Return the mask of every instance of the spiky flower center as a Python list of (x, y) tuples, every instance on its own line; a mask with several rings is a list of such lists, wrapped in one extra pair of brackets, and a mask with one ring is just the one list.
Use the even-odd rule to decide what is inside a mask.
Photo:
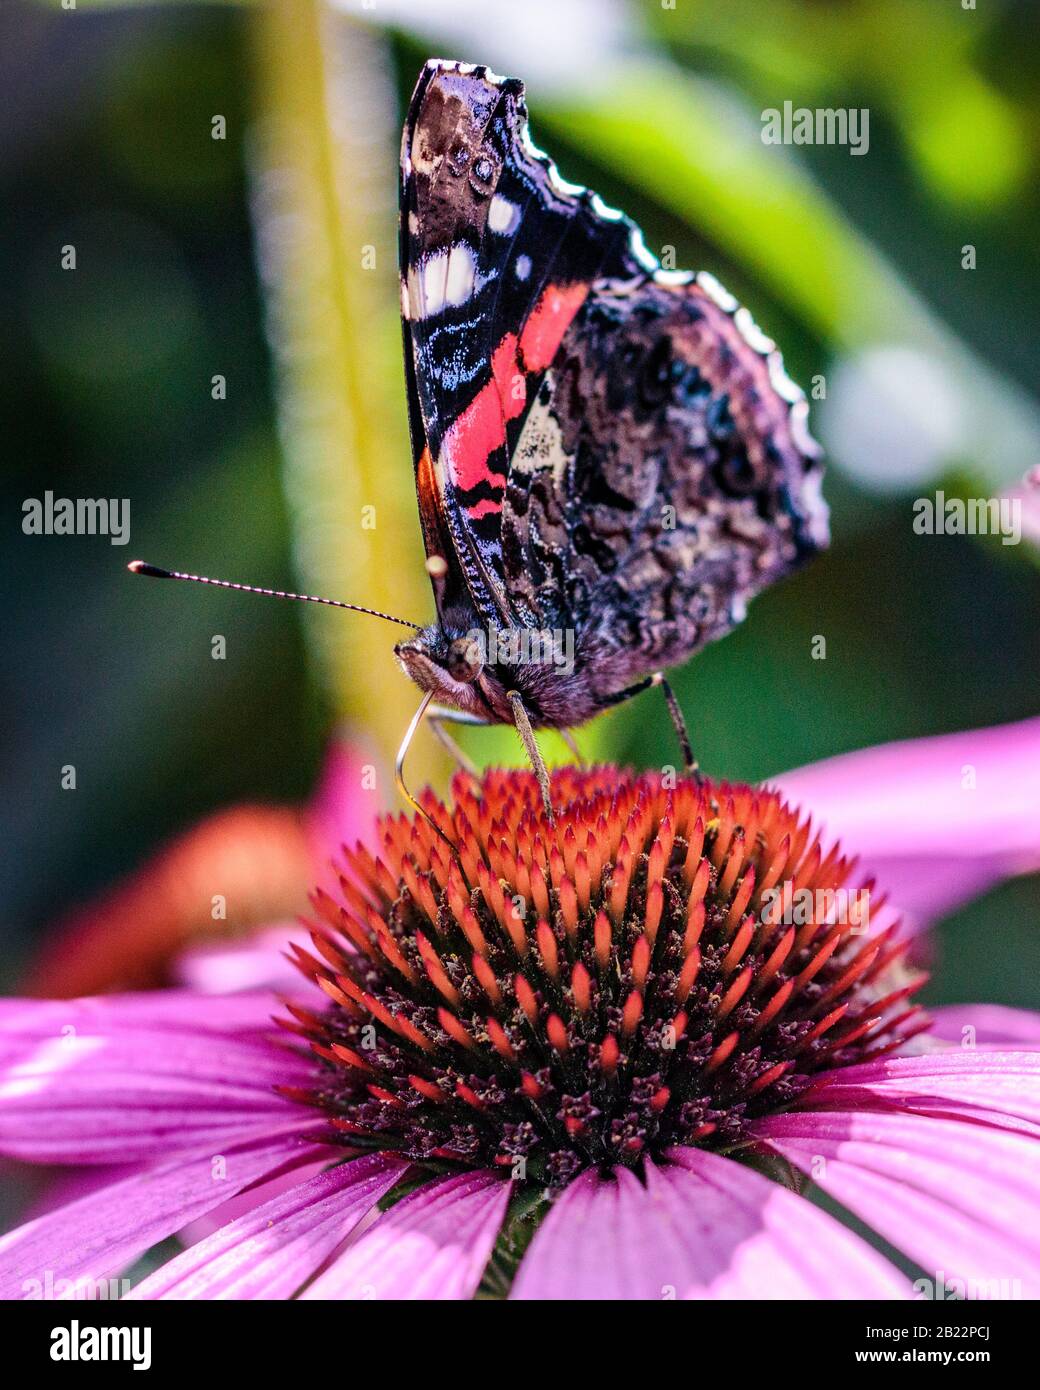
[(552, 780), (557, 823), (547, 822), (533, 776), (511, 770), (455, 780), (451, 809), (429, 795), (425, 805), (456, 851), (421, 818), (388, 818), (381, 823), (382, 856), (347, 850), (341, 902), (316, 892), (315, 955), (299, 949), (299, 964), (332, 1001), (320, 1012), (293, 1007), (294, 1024), (324, 1063), (319, 1086), (299, 1098), (323, 1108), (351, 1148), (395, 1150), (416, 1160), (505, 1165), (521, 1176), (559, 1185), (588, 1165), (629, 1165), (674, 1143), (726, 1148), (740, 1142), (751, 1119), (794, 1103), (819, 1071), (859, 1062), (901, 1045), (928, 1022), (909, 997), (922, 981), (905, 972), (897, 923), (878, 933), (866, 919), (872, 885), (847, 890), (854, 865), (835, 846), (825, 853), (809, 822), (771, 790), (598, 769), (557, 771)]

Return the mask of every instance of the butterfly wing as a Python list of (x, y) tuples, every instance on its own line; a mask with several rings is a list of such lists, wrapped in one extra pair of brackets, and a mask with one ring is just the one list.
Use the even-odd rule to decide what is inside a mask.
[[(676, 664), (741, 619), (747, 600), (827, 542), (817, 447), (806, 429), (807, 407), (774, 346), (711, 276), (663, 271), (646, 249), (637, 226), (590, 192), (562, 180), (551, 161), (530, 142), (522, 84), (469, 65), (435, 61), (425, 67), (413, 97), (402, 144), (402, 305), (420, 509), (429, 553), (444, 554), (449, 571), (438, 600), (442, 615), (476, 615), (487, 626), (571, 633), (585, 695), (600, 703), (655, 668)], [(544, 681), (530, 703), (547, 707)]]
[(807, 404), (787, 375), (775, 346), (712, 278), (661, 273), (641, 283), (601, 281), (594, 287), (546, 373), (511, 460), (500, 533), (503, 566), (516, 603), (535, 615), (537, 626), (575, 631), (580, 663), (596, 696), (607, 698), (655, 669), (677, 664), (742, 619), (749, 598), (796, 567), (827, 542), (826, 510), (820, 494), (819, 450), (806, 429)]
[(628, 220), (603, 208), (594, 194), (563, 183), (551, 162), (530, 143), (522, 83), (471, 65), (433, 61), (425, 66), (412, 99), (402, 142), (401, 223), (402, 313), (417, 489), (427, 552), (444, 556), (448, 572), (437, 596), (441, 613), (474, 611), (489, 625), (522, 626), (534, 623), (538, 615), (517, 603), (500, 551), (502, 514), (513, 456), (547, 369), (597, 278), (643, 279), (653, 264)]

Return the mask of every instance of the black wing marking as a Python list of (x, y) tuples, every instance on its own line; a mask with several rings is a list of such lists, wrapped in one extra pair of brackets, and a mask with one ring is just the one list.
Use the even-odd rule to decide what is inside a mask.
[(449, 602), (460, 603), (462, 586), (476, 611), (489, 622), (525, 623), (531, 615), (515, 605), (501, 559), (500, 534), (502, 507), (516, 448), (528, 412), (563, 331), (596, 277), (643, 280), (655, 265), (632, 222), (604, 207), (596, 195), (562, 181), (550, 160), (530, 143), (522, 84), (470, 65), (433, 61), (424, 68), (412, 98), (402, 144), (401, 252), (403, 316), (410, 416), (417, 471), (428, 449), (428, 480), (418, 479), (427, 548), (451, 538)]
[(660, 272), (642, 283), (600, 280), (568, 334), (528, 414), (514, 454), (502, 517), (501, 548), (514, 603), (527, 609), (533, 627), (575, 631), (580, 659), (590, 668), (590, 681), (600, 694), (617, 691), (657, 668), (678, 663), (740, 620), (748, 599), (826, 544), (826, 509), (819, 494), (818, 448), (806, 429), (807, 404), (787, 375), (775, 346), (712, 277)]

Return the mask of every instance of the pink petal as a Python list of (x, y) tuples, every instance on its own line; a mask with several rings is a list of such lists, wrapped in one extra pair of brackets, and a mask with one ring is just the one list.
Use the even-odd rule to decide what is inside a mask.
[(279, 1030), (272, 1024), (272, 1013), (277, 1012), (277, 999), (267, 990), (236, 995), (232, 1000), (214, 999), (190, 990), (166, 989), (65, 1000), (0, 999), (0, 1057), (7, 1037), (19, 1038), (29, 1029), (42, 1038), (75, 1032), (92, 1033), (112, 1026), (129, 1027), (136, 1024), (152, 1029), (214, 1033), (277, 1035)]
[(1025, 475), (1020, 485), (1006, 489), (1002, 495), (1017, 502), (1020, 508), (1021, 535), (1040, 548), (1040, 468), (1035, 467)]
[(810, 1176), (821, 1188), (917, 1262), (931, 1280), (940, 1274), (986, 1284), (999, 1280), (1022, 1280), (1022, 1297), (1040, 1297), (1040, 1236), (1035, 1215), (1040, 1207), (1040, 1174), (1036, 1141), (981, 1124), (943, 1118), (877, 1113), (824, 1112), (776, 1115), (755, 1123), (755, 1135)]
[[(18, 1221), (24, 1222), (67, 1205), (139, 1172), (147, 1165), (135, 1163), (131, 1164), (104, 1164), (53, 1166), (43, 1170), (46, 1179), (33, 1193), (28, 1203), (17, 1210)], [(40, 1171), (36, 1169), (36, 1176), (40, 1177)]]
[(906, 1298), (909, 1283), (872, 1249), (818, 1208), (744, 1165), (699, 1149), (675, 1148), (664, 1166), (645, 1163), (646, 1186), (629, 1170), (619, 1168), (608, 1180), (589, 1169), (565, 1189), (544, 1219), (522, 1261), (510, 1296), (516, 1299), (605, 1300), (828, 1298)]
[(375, 758), (366, 758), (356, 745), (339, 738), (331, 741), (327, 750), (320, 780), (307, 814), (308, 831), (317, 868), (330, 887), (339, 887), (335, 875), (329, 875), (329, 860), (339, 859), (341, 845), (370, 837), (380, 805), (374, 791), (363, 789), (363, 770), (367, 763), (375, 764)]
[(891, 1108), (923, 1114), (952, 1114), (1027, 1134), (1040, 1134), (1040, 1055), (1029, 1051), (999, 1052), (952, 1049), (908, 1057), (888, 1057), (822, 1074), (799, 1099), (798, 1108), (813, 1110), (833, 1109), (852, 1110)]
[(258, 1206), (179, 1255), (143, 1281), (127, 1296), (131, 1299), (288, 1299), (309, 1279), (408, 1168), (407, 1162), (374, 1154), (331, 1167)]
[(344, 1151), (341, 1146), (328, 1142), (314, 1145), (310, 1158), (289, 1170), (282, 1170), (236, 1194), (177, 1231), (176, 1238), (182, 1247), (190, 1247), (209, 1237), (220, 1229), (295, 1186), (308, 1180), (343, 1160)]
[(127, 1267), (138, 1255), (244, 1188), (284, 1165), (307, 1161), (314, 1148), (306, 1136), (319, 1130), (319, 1122), (309, 1121), (272, 1133), (270, 1125), (247, 1141), (241, 1139), (221, 1150), (182, 1152), (161, 1165), (133, 1175), (30, 1222), (0, 1238), (0, 1300), (31, 1296), (31, 1281), (43, 1282), (47, 1277), (80, 1282), (103, 1279)]
[(1019, 1050), (1040, 1047), (1040, 1013), (991, 1004), (970, 1004), (929, 1007), (933, 1022), (928, 1036), (953, 1042), (970, 1050), (971, 1046), (999, 1048), (1003, 1050)]
[(484, 1169), (428, 1182), (389, 1209), (301, 1295), (307, 1299), (343, 1299), (450, 1300), (471, 1299), (478, 1287), (506, 1213), (513, 1184)]
[[(901, 908), (923, 919), (940, 916), (1008, 876), (1040, 870), (1040, 722), (1039, 718), (994, 728), (889, 744), (837, 757), (784, 774), (777, 781), (784, 795), (808, 809), (847, 850), (855, 851)], [(975, 789), (964, 789), (966, 767), (974, 769)]]
[(298, 971), (286, 957), (286, 949), (294, 941), (305, 946), (310, 945), (306, 930), (298, 923), (272, 926), (230, 943), (203, 943), (181, 953), (170, 967), (178, 980), (188, 988), (207, 994), (235, 994), (249, 990), (267, 990), (294, 994), (303, 982)]
[[(224, 1033), (195, 1026), (204, 1013), (193, 1000), (185, 1013), (174, 1014), (160, 993), (155, 994), (159, 1023), (145, 1021), (138, 1000), (100, 999), (59, 1004), (0, 1000), (0, 1153), (37, 1162), (131, 1163), (167, 1155), (172, 1148), (222, 1147), (242, 1131), (255, 1132), (259, 1122), (280, 1123), (290, 1112), (289, 1103), (274, 1091), (274, 1085), (301, 1085), (313, 1080), (314, 1065), (283, 1044), (270, 1041), (255, 1028)], [(233, 1001), (214, 1000), (220, 1011)]]
[[(314, 867), (308, 887), (320, 884), (330, 891), (338, 891), (338, 879), (332, 863), (341, 858), (341, 844), (371, 837), (377, 812), (381, 809), (374, 791), (363, 789), (363, 771), (366, 764), (376, 762), (355, 745), (339, 737), (329, 744), (318, 787), (305, 814), (305, 826)], [(230, 942), (197, 944), (182, 952), (170, 967), (176, 979), (185, 986), (209, 994), (222, 994), (263, 988), (294, 993), (300, 985), (300, 975), (284, 956), (287, 944), (294, 940), (309, 946), (306, 930), (297, 922), (274, 922), (266, 928)]]

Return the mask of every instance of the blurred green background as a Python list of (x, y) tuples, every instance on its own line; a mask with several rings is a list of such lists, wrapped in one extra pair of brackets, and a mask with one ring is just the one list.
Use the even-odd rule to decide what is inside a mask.
[[(967, 11), (953, 0), (764, 0), (499, 4), (465, 0), (137, 6), (52, 0), (8, 5), (0, 16), (0, 353), (7, 396), (2, 749), (4, 977), (9, 983), (52, 917), (103, 888), (205, 812), (245, 798), (301, 802), (311, 793), (328, 733), (339, 724), (382, 765), (379, 804), (395, 804), (386, 769), (417, 696), (392, 660), (393, 629), (362, 617), (131, 579), (129, 558), (341, 597), (425, 620), (431, 612), (412, 491), (400, 354), (394, 228), (400, 119), (418, 68), (431, 53), (485, 62), (528, 81), (533, 131), (570, 179), (585, 181), (642, 223), (649, 247), (716, 274), (778, 340), (795, 380), (825, 379), (813, 426), (829, 450), (834, 548), (807, 572), (756, 601), (744, 626), (676, 675), (703, 767), (728, 777), (758, 779), (803, 762), (872, 743), (1012, 720), (1038, 711), (1040, 574), (1035, 547), (912, 534), (912, 499), (941, 488), (980, 496), (1012, 483), (1040, 458), (1036, 257), (1039, 63), (1035, 5), (994, 0)], [(945, 924), (933, 997), (1040, 1005), (1036, 879), (1009, 885)], [(129, 498), (131, 541), (22, 535), (22, 502), (49, 489), (57, 496)], [(870, 149), (764, 146), (760, 113), (784, 104), (870, 108)], [(651, 697), (622, 709), (579, 737), (587, 752), (650, 765), (674, 761), (671, 728)], [(474, 757), (521, 760), (514, 738), (502, 732), (465, 735)], [(444, 764), (425, 735), (411, 775), (443, 778)], [(827, 636), (827, 660), (810, 660), (811, 637)], [(210, 658), (216, 633), (227, 637), (227, 660)], [(76, 766), (75, 792), (59, 785), (65, 764)], [(977, 269), (960, 268), (964, 245), (976, 247)], [(60, 266), (65, 245), (76, 246), (76, 270)], [(363, 506), (377, 507), (375, 529), (362, 529)]]

